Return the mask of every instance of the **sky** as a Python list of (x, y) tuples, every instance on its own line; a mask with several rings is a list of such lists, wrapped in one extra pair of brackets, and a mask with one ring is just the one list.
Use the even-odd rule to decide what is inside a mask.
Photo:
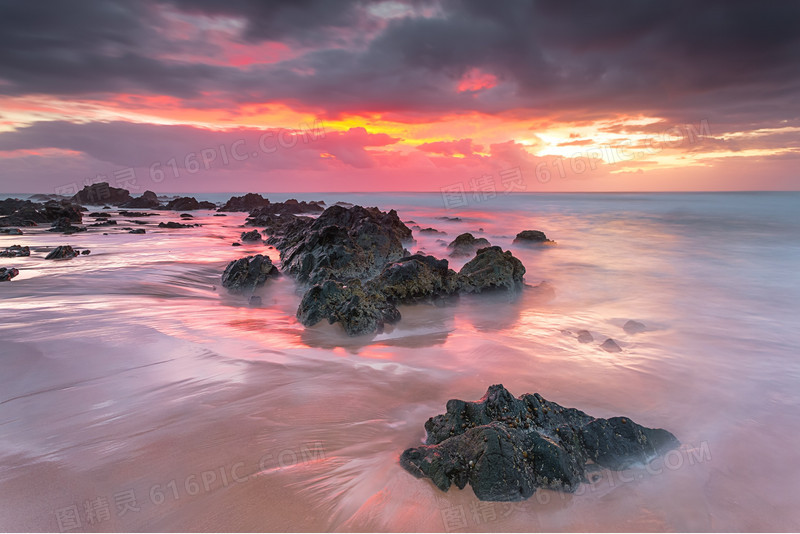
[(35, 192), (70, 194), (86, 184), (105, 181), (133, 192), (232, 192), (475, 191), (487, 196), (510, 192), (800, 190), (800, 2), (735, 1), (411, 0), (404, 1), (322, 0), (9, 1), (0, 0), (0, 193)]

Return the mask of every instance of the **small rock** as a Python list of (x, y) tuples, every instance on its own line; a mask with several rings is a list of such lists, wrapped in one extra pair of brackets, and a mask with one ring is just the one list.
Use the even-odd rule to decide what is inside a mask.
[(88, 255), (92, 252), (88, 249), (85, 249), (80, 252), (81, 255)]
[(635, 334), (644, 332), (648, 329), (646, 327), (643, 323), (633, 320), (628, 320), (623, 326), (624, 331), (629, 334)]
[(0, 270), (0, 281), (9, 281), (13, 278), (17, 276), (19, 273), (18, 269), (11, 267), (2, 267)]
[(262, 237), (258, 230), (253, 230), (248, 232), (242, 232), (240, 237), (242, 241), (260, 241)]
[(612, 338), (607, 338), (600, 347), (607, 352), (612, 353), (617, 353), (623, 351), (619, 346)]
[(63, 246), (58, 246), (45, 257), (45, 259), (68, 259), (73, 258), (78, 255), (73, 248), (69, 245), (65, 245)]
[(136, 228), (138, 229), (133, 229), (128, 232), (128, 233), (133, 234), (145, 234), (146, 232), (146, 230), (142, 228)]
[(268, 278), (280, 275), (278, 270), (272, 263), (269, 257), (260, 255), (250, 256), (230, 262), (222, 275), (222, 286), (227, 288), (232, 293), (242, 293), (246, 291), (252, 291), (264, 284)]
[(248, 301), (250, 306), (261, 306), (262, 302), (262, 298), (259, 296), (254, 295), (250, 296), (249, 301)]
[(526, 230), (517, 234), (513, 242), (515, 244), (552, 244), (556, 242), (549, 240), (543, 232), (536, 230)]
[(594, 341), (594, 339), (591, 333), (587, 330), (581, 330), (576, 333), (577, 335), (577, 340), (582, 343), (589, 343)]
[(242, 246), (241, 243), (237, 242), (235, 242), (230, 245), (232, 246)]
[(20, 229), (16, 228), (0, 228), (0, 234), (15, 235), (23, 235), (23, 233)]
[(30, 250), (28, 246), (11, 245), (13, 246), (5, 248), (5, 250), (0, 251), (0, 257), (17, 257), (30, 256)]
[(184, 224), (170, 221), (165, 223), (163, 222), (159, 223), (158, 227), (161, 228), (175, 229), (184, 228), (190, 228), (194, 226), (190, 224)]

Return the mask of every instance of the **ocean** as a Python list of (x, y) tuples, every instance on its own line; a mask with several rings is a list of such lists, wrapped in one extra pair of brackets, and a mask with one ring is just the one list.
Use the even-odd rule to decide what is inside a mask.
[[(782, 531), (799, 529), (800, 437), (800, 193), (700, 193), (516, 194), (367, 193), (273, 194), (270, 199), (341, 201), (396, 210), (403, 221), (440, 230), (440, 234), (413, 232), (417, 244), (409, 249), (447, 258), (447, 242), (468, 231), (510, 251), (526, 265), (526, 284), (550, 283), (556, 298), (544, 301), (528, 290), (516, 299), (503, 294), (463, 296), (452, 306), (401, 305), (402, 321), (373, 338), (346, 337), (337, 324), (304, 328), (294, 317), (302, 292), (288, 275), (275, 279), (259, 290), (261, 308), (220, 288), (220, 275), (229, 261), (259, 252), (279, 261), (277, 251), (258, 242), (231, 247), (243, 230), (244, 213), (193, 212), (200, 227), (175, 230), (156, 229), (159, 221), (179, 220), (174, 211), (147, 218), (146, 235), (132, 235), (112, 227), (65, 236), (34, 227), (21, 236), (0, 235), (0, 248), (16, 244), (31, 246), (30, 258), (3, 258), (0, 265), (19, 268), (19, 277), (0, 284), (0, 530), (93, 531), (185, 530), (392, 531)], [(647, 465), (603, 475), (572, 494), (541, 490), (522, 503), (481, 503), (469, 487), (445, 493), (405, 472), (398, 463), (400, 452), (425, 440), (424, 423), (452, 398), (475, 400), (499, 382), (516, 395), (530, 392), (601, 418), (622, 414), (643, 425), (668, 429), (682, 442), (681, 448)], [(516, 232), (542, 229), (557, 245), (527, 249), (511, 243)], [(44, 261), (47, 248), (66, 243), (92, 253), (67, 261)], [(628, 335), (621, 326), (630, 319), (645, 323), (647, 331)], [(623, 351), (609, 354), (599, 346), (612, 337)], [(224, 201), (233, 194), (193, 194), (200, 200)], [(595, 341), (580, 344), (574, 333), (588, 329)], [(457, 271), (466, 260), (449, 259)]]

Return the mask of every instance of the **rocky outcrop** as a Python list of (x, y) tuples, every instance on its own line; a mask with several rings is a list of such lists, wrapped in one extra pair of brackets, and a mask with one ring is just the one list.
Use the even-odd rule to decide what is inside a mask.
[(15, 277), (19, 274), (19, 270), (15, 268), (11, 267), (0, 267), (0, 282), (5, 281), (9, 281)]
[(384, 295), (389, 301), (397, 303), (407, 303), (453, 296), (458, 290), (458, 284), (457, 273), (448, 267), (448, 261), (444, 259), (440, 260), (430, 255), (416, 254), (386, 265), (378, 276), (368, 282), (368, 287)]
[(230, 262), (222, 275), (221, 282), (223, 287), (227, 288), (232, 293), (238, 293), (251, 292), (265, 283), (268, 278), (279, 275), (279, 271), (272, 263), (269, 257), (260, 255), (250, 256)]
[(265, 215), (298, 214), (320, 212), (324, 210), (324, 203), (313, 201), (309, 202), (290, 199), (285, 202), (281, 202), (273, 203), (258, 194), (250, 193), (239, 197), (232, 197), (217, 211), (235, 212), (250, 211), (250, 216), (254, 218)]
[(7, 247), (3, 250), (0, 250), (0, 257), (25, 257), (30, 256), (30, 250), (28, 246), (13, 245), (9, 247)]
[(573, 493), (586, 478), (587, 466), (592, 463), (605, 468), (621, 470), (639, 463), (645, 463), (679, 446), (678, 440), (666, 430), (646, 428), (625, 417), (599, 419), (573, 408), (566, 408), (544, 399), (538, 394), (526, 394), (516, 399), (501, 385), (493, 385), (479, 402), (448, 400), (446, 413), (431, 418), (424, 424), (427, 434), (426, 445), (408, 449), (400, 457), (400, 465), (417, 478), (429, 478), (441, 491), (447, 491), (453, 484), (462, 489), (469, 483), (477, 498), (484, 501), (520, 501), (528, 498), (539, 488)]
[(247, 232), (242, 232), (240, 238), (243, 241), (259, 241), (263, 238), (258, 230), (254, 230)]
[(242, 196), (233, 196), (222, 206), (217, 210), (221, 212), (249, 212), (257, 208), (270, 204), (270, 200), (263, 198), (260, 194), (248, 193)]
[(470, 233), (463, 233), (456, 237), (452, 242), (448, 244), (448, 248), (451, 251), (449, 255), (452, 257), (470, 257), (474, 255), (478, 249), (491, 246), (490, 242), (484, 238), (476, 238)]
[(400, 312), (379, 292), (364, 288), (359, 280), (353, 280), (346, 284), (335, 280), (327, 280), (310, 288), (304, 295), (297, 312), (297, 318), (305, 326), (312, 326), (326, 318), (330, 324), (340, 323), (347, 334), (351, 336), (381, 332), (386, 324), (395, 323), (401, 319)]
[(523, 277), (526, 271), (520, 260), (514, 257), (510, 251), (503, 251), (498, 245), (477, 250), (475, 257), (464, 265), (459, 272), (459, 286), (462, 291), (468, 293), (479, 293), (489, 290), (496, 290), (501, 289), (513, 292), (521, 290)]
[(267, 243), (272, 244), (280, 251), (283, 271), (293, 275), (301, 282), (314, 284), (330, 279), (344, 281), (355, 278), (365, 280), (377, 275), (386, 263), (398, 260), (408, 255), (402, 244), (411, 239), (411, 232), (400, 220), (394, 210), (386, 213), (374, 208), (332, 206), (324, 211), (317, 219), (302, 221), (295, 219), (288, 225), (283, 235), (270, 238)]
[(199, 224), (186, 224), (170, 221), (168, 222), (162, 222), (158, 224), (158, 228), (176, 229), (185, 228), (191, 228), (195, 226), (199, 226)]
[(62, 246), (58, 246), (44, 258), (48, 260), (53, 259), (68, 259), (76, 257), (79, 254), (69, 245)]
[(543, 232), (536, 230), (526, 230), (517, 234), (513, 242), (515, 244), (531, 245), (538, 244), (554, 244), (555, 242), (548, 239)]
[(129, 191), (125, 189), (112, 187), (106, 182), (102, 182), (85, 186), (82, 190), (75, 194), (71, 199), (74, 203), (93, 205), (113, 205), (118, 206), (132, 200)]
[(141, 209), (144, 208), (159, 208), (161, 205), (156, 194), (154, 192), (147, 190), (140, 197), (134, 198), (121, 204), (120, 207), (127, 208)]
[(36, 226), (40, 224), (54, 222), (65, 217), (71, 222), (82, 222), (82, 207), (67, 200), (55, 201), (49, 201), (44, 204), (39, 204), (28, 201), (22, 201), (18, 199), (6, 199), (0, 203), (0, 214), (4, 215), (0, 220), (0, 226), (4, 227), (15, 226)]
[(198, 201), (193, 197), (180, 197), (170, 201), (165, 207), (165, 209), (177, 211), (189, 211), (203, 209), (216, 209), (216, 205), (214, 203), (206, 201)]

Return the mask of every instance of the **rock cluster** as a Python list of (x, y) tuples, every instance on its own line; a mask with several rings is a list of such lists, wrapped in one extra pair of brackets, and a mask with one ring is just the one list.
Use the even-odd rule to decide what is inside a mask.
[(136, 209), (147, 208), (160, 208), (160, 203), (157, 196), (153, 191), (147, 190), (139, 197), (131, 199), (119, 205), (123, 208), (132, 208)]
[(476, 238), (470, 233), (463, 233), (456, 237), (448, 246), (451, 251), (449, 255), (452, 257), (472, 257), (478, 249), (491, 246), (490, 242), (484, 238)]
[(166, 204), (165, 209), (177, 211), (189, 211), (203, 209), (216, 209), (216, 205), (214, 203), (206, 201), (198, 201), (193, 197), (177, 197)]
[(469, 483), (478, 499), (486, 501), (519, 501), (529, 498), (538, 487), (573, 493), (584, 480), (591, 465), (617, 470), (648, 462), (655, 457), (680, 446), (678, 440), (667, 430), (642, 427), (624, 416), (598, 420), (575, 408), (566, 408), (544, 399), (538, 394), (526, 394), (516, 399), (501, 385), (493, 385), (479, 402), (469, 402), (455, 399), (447, 402), (447, 413), (430, 418), (425, 424), (427, 434), (426, 445), (408, 449), (400, 457), (401, 466), (418, 478), (428, 477), (440, 490), (447, 491), (453, 483), (462, 489)]
[(86, 186), (71, 198), (72, 201), (79, 204), (98, 205), (114, 205), (118, 206), (131, 200), (132, 199), (128, 190), (121, 188), (116, 188), (111, 186), (106, 182), (101, 182)]

